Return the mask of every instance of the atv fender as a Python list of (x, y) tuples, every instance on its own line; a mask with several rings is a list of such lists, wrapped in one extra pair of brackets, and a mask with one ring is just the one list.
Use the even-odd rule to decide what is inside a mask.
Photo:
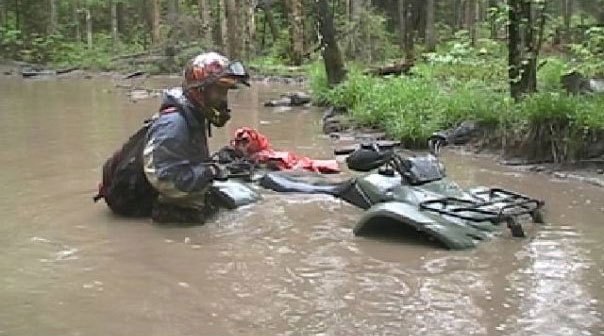
[(408, 227), (424, 233), (449, 249), (466, 249), (475, 247), (480, 240), (488, 240), (491, 236), (489, 233), (458, 221), (449, 220), (441, 216), (436, 216), (420, 210), (416, 206), (400, 202), (386, 202), (377, 204), (368, 209), (363, 216), (354, 229), (354, 234), (359, 236), (368, 235), (375, 230), (379, 230), (379, 225), (390, 225), (394, 222)]

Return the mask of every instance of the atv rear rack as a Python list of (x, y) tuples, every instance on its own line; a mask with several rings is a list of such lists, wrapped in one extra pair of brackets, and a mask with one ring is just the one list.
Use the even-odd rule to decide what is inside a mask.
[(542, 201), (517, 193), (498, 188), (494, 188), (470, 193), (473, 199), (467, 199), (451, 197), (442, 198), (425, 201), (419, 204), (420, 210), (428, 211), (457, 218), (464, 220), (476, 222), (490, 221), (496, 224), (506, 221), (508, 222), (513, 221), (516, 217), (529, 214), (535, 222), (541, 222), (541, 215), (539, 211), (544, 204)]

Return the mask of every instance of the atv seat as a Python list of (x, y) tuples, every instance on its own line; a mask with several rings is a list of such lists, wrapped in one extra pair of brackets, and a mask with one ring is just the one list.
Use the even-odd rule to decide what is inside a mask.
[(277, 171), (267, 173), (260, 179), (259, 184), (264, 188), (278, 192), (291, 193), (324, 194), (330, 195), (344, 200), (351, 204), (367, 210), (373, 203), (360, 189), (355, 178), (344, 180), (335, 180), (320, 174), (302, 171)]

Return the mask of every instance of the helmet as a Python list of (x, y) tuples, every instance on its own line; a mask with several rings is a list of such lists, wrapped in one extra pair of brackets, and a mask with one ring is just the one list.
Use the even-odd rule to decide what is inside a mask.
[(209, 97), (209, 92), (214, 88), (231, 89), (236, 88), (240, 83), (249, 86), (249, 75), (241, 62), (230, 62), (226, 57), (215, 52), (207, 52), (199, 55), (190, 60), (186, 65), (183, 71), (184, 80), (182, 85), (185, 95), (199, 107), (211, 123), (219, 127), (223, 126), (230, 118), (230, 114), (226, 102), (226, 96), (222, 98), (218, 101)]

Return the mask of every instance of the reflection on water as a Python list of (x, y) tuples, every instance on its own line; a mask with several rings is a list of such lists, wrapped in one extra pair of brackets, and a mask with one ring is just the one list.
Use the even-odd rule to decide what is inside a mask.
[[(161, 227), (144, 220), (126, 220), (113, 217), (103, 205), (90, 202), (103, 160), (157, 108), (157, 100), (132, 102), (108, 80), (72, 81), (25, 81), (0, 79), (0, 140), (3, 146), (0, 175), (4, 193), (0, 197), (3, 220), (0, 229), (0, 335), (446, 335), (603, 335), (604, 252), (602, 219), (604, 196), (600, 189), (564, 181), (550, 182), (544, 176), (506, 171), (485, 160), (448, 153), (445, 158), (450, 175), (462, 185), (495, 184), (546, 199), (548, 224), (528, 229), (530, 239), (511, 239), (508, 233), (471, 251), (452, 252), (423, 245), (353, 237), (351, 230), (362, 211), (327, 196), (280, 195), (267, 192), (261, 204), (218, 215), (217, 220), (200, 227)], [(257, 85), (251, 89), (232, 93), (234, 119), (225, 129), (215, 130), (210, 145), (216, 150), (238, 126), (250, 125), (269, 135), (275, 146), (324, 159), (332, 155), (329, 140), (321, 134), (317, 109), (264, 109), (261, 102), (289, 88)], [(175, 79), (156, 82), (157, 87), (179, 82)]]

